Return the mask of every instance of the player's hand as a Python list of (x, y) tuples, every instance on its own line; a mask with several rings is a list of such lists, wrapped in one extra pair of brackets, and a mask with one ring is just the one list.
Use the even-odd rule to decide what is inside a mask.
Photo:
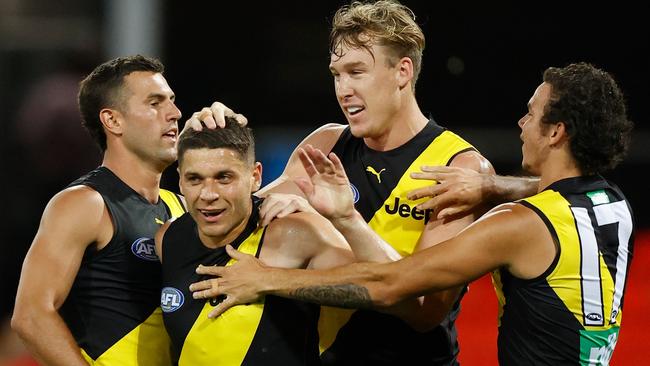
[(255, 257), (238, 251), (228, 244), (226, 250), (230, 257), (238, 261), (230, 266), (206, 266), (200, 265), (196, 270), (197, 274), (212, 276), (216, 276), (214, 278), (194, 283), (189, 286), (194, 299), (216, 299), (223, 298), (208, 315), (209, 319), (217, 317), (233, 306), (257, 302), (262, 296), (260, 285), (266, 276), (265, 271), (265, 266)]
[(212, 129), (218, 127), (222, 128), (225, 127), (225, 117), (234, 117), (240, 125), (244, 126), (248, 123), (247, 119), (244, 115), (235, 113), (234, 111), (220, 102), (215, 102), (209, 107), (205, 107), (200, 111), (193, 113), (190, 119), (187, 120), (181, 133), (181, 134), (190, 128), (200, 132), (203, 128), (203, 125), (208, 128)]
[(487, 198), (487, 186), (489, 183), (489, 175), (480, 173), (474, 170), (465, 168), (442, 166), (421, 166), (421, 172), (410, 173), (413, 179), (436, 181), (432, 185), (410, 191), (407, 196), (409, 200), (414, 200), (426, 197), (429, 199), (416, 207), (421, 210), (434, 209), (434, 214), (437, 219), (442, 219), (472, 210)]
[(281, 218), (295, 212), (307, 212), (318, 213), (309, 203), (306, 199), (300, 196), (292, 194), (272, 193), (266, 196), (259, 210), (260, 218), (260, 226), (267, 226), (274, 218)]
[(354, 205), (351, 187), (340, 159), (334, 153), (330, 153), (328, 157), (321, 151), (312, 147), (311, 145), (307, 145), (303, 148), (298, 149), (299, 158), (310, 179), (301, 178), (294, 181), (305, 195), (312, 207), (321, 214), (332, 221), (339, 220), (344, 220), (353, 217), (356, 212)]

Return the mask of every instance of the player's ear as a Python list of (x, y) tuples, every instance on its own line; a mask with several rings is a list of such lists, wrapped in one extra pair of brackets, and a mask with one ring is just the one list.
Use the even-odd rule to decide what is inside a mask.
[(255, 192), (261, 188), (262, 178), (262, 164), (259, 162), (255, 162), (253, 168), (253, 173), (251, 179), (251, 193)]
[(122, 116), (121, 116), (120, 112), (115, 109), (107, 108), (103, 108), (99, 113), (99, 117), (102, 124), (108, 135), (108, 134), (121, 135), (123, 132)]
[(412, 81), (414, 73), (413, 64), (411, 58), (407, 57), (402, 57), (398, 62), (396, 66), (397, 70), (397, 78), (399, 87), (402, 88), (409, 86)]
[(179, 185), (179, 189), (180, 193), (184, 196), (186, 195), (183, 188), (182, 182), (182, 178), (180, 168), (177, 168), (177, 170), (179, 178), (178, 185)]
[(186, 193), (184, 192), (184, 188), (182, 183), (183, 179), (182, 171), (181, 167), (182, 163), (182, 159), (180, 155), (178, 156), (177, 157), (178, 161), (176, 171), (177, 169), (178, 177), (179, 177), (178, 184), (180, 193), (184, 196), (186, 196)]
[(564, 122), (560, 121), (553, 124), (548, 127), (550, 131), (548, 135), (549, 137), (549, 142), (551, 146), (556, 146), (564, 141), (568, 141), (569, 136)]

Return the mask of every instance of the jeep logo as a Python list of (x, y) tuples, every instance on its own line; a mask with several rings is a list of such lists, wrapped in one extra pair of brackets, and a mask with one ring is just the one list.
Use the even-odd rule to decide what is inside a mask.
[(433, 209), (419, 210), (415, 208), (417, 207), (412, 207), (405, 203), (400, 203), (399, 197), (395, 197), (392, 207), (389, 205), (384, 206), (386, 212), (391, 215), (399, 214), (400, 217), (406, 218), (411, 217), (416, 220), (424, 220), (425, 225), (429, 222), (430, 218), (433, 213)]
[(182, 292), (175, 288), (171, 287), (164, 287), (161, 292), (161, 308), (163, 312), (168, 313), (174, 312), (182, 306), (184, 302), (184, 296)]

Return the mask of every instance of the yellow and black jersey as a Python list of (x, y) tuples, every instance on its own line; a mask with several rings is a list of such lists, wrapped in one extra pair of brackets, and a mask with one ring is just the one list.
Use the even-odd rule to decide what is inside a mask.
[(539, 215), (549, 229), (557, 247), (557, 253), (553, 262), (545, 272), (536, 278), (528, 280), (517, 278), (504, 269), (496, 270), (493, 277), (500, 303), (500, 323), (498, 341), (500, 365), (608, 365), (618, 337), (627, 275), (632, 256), (634, 225), (630, 206), (619, 189), (599, 176), (564, 179), (554, 183), (540, 193), (519, 202)]
[[(209, 319), (208, 314), (221, 299), (205, 300), (194, 300), (189, 290), (190, 284), (205, 279), (194, 272), (199, 264), (224, 266), (234, 263), (223, 247), (212, 249), (204, 246), (198, 236), (197, 225), (190, 215), (186, 214), (171, 224), (163, 237), (163, 289), (160, 297), (165, 326), (172, 340), (172, 352), (174, 361), (181, 365), (195, 366), (200, 365), (223, 366), (248, 365), (319, 365), (317, 324), (318, 320), (318, 306), (273, 296), (266, 296), (261, 302), (232, 307), (216, 319)], [(258, 208), (260, 200), (254, 196), (254, 209), (245, 229), (231, 245), (246, 254), (258, 256), (263, 244), (264, 228), (258, 227)]]
[[(404, 256), (412, 254), (427, 222), (432, 219), (433, 210), (418, 210), (415, 206), (426, 199), (410, 200), (405, 196), (410, 191), (428, 184), (411, 178), (409, 173), (419, 171), (422, 165), (448, 165), (456, 155), (475, 148), (458, 136), (438, 125), (431, 119), (426, 127), (407, 143), (393, 150), (381, 152), (368, 148), (362, 139), (352, 136), (349, 127), (345, 129), (332, 150), (339, 156), (350, 180), (357, 209), (375, 232)], [(331, 321), (333, 310), (324, 307), (320, 326), (322, 338), (321, 343), (323, 364), (329, 365), (455, 365), (458, 346), (454, 322), (459, 309), (459, 300), (445, 320), (432, 331), (424, 333), (416, 332), (400, 319), (389, 315), (363, 310), (354, 312), (347, 323), (339, 330), (332, 343), (333, 324), (338, 320)]]
[(171, 217), (180, 216), (184, 211), (182, 203), (174, 193), (161, 190), (158, 204), (151, 204), (105, 167), (100, 167), (74, 182), (70, 186), (85, 185), (100, 193), (111, 216), (115, 232), (110, 242), (100, 250), (90, 247), (86, 250), (76, 277), (69, 294), (60, 311), (87, 361), (94, 365), (170, 365), (169, 340), (162, 323), (162, 314), (158, 304), (161, 280), (161, 267), (155, 251), (154, 236), (161, 225)]

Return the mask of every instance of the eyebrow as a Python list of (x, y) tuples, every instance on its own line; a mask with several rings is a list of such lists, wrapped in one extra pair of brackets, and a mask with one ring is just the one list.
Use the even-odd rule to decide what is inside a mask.
[[(224, 174), (235, 173), (235, 170), (230, 168), (224, 168), (214, 172), (214, 174), (210, 176), (213, 177), (218, 177), (224, 175)], [(185, 177), (198, 177), (203, 178), (206, 176), (201, 173), (197, 171), (188, 169), (183, 175)]]
[[(159, 93), (152, 93), (148, 95), (146, 99), (148, 99), (165, 100), (167, 97), (167, 95)], [(175, 94), (171, 94), (169, 97), (170, 100), (174, 101), (175, 99)]]
[[(346, 63), (341, 66), (341, 68), (346, 69), (354, 68), (357, 67), (361, 66), (365, 66), (365, 63), (362, 61), (355, 61), (357, 62), (352, 62)], [(331, 72), (332, 71), (336, 71), (334, 67), (330, 64), (329, 68)]]

